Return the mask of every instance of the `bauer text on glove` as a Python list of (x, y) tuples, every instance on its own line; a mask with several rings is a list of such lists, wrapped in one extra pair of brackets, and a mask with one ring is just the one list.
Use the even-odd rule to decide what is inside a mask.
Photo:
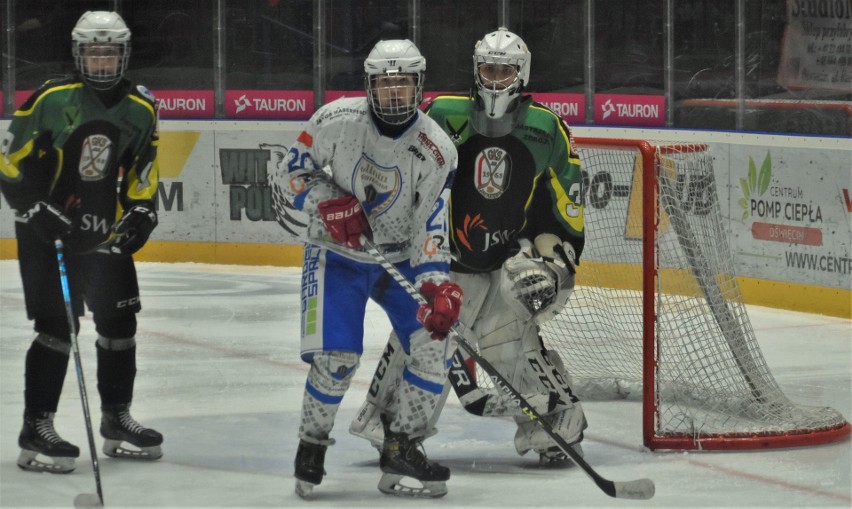
[(333, 239), (339, 243), (353, 249), (361, 249), (360, 235), (367, 229), (368, 224), (362, 208), (356, 197), (351, 195), (323, 201), (318, 204), (318, 209), (322, 220)]
[(417, 314), (417, 318), (428, 332), (432, 333), (432, 339), (444, 339), (453, 325), (457, 322), (462, 302), (462, 289), (456, 284), (449, 281), (445, 281), (438, 285), (428, 281), (422, 284), (420, 291), (429, 303), (420, 305)]
[(121, 255), (131, 255), (141, 249), (158, 223), (156, 212), (148, 206), (140, 204), (130, 207), (114, 225), (113, 230), (116, 236), (110, 247), (110, 253)]

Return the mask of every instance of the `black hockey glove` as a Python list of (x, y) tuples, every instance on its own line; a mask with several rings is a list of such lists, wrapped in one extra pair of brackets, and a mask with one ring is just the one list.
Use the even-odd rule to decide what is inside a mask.
[(156, 212), (147, 205), (135, 205), (128, 209), (114, 226), (113, 230), (116, 236), (109, 248), (111, 253), (124, 256), (129, 256), (141, 249), (158, 223)]
[(44, 201), (38, 201), (28, 210), (21, 216), (26, 224), (31, 227), (40, 240), (47, 243), (51, 243), (70, 234), (72, 227), (72, 221), (56, 206)]

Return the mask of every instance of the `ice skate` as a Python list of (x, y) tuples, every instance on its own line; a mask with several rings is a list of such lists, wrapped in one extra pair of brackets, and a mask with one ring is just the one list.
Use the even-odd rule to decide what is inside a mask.
[[(380, 465), (383, 475), (377, 488), (384, 493), (397, 496), (425, 498), (425, 497), (436, 498), (446, 495), (447, 491), (446, 482), (450, 477), (450, 470), (436, 462), (429, 461), (422, 450), (418, 441), (412, 440), (404, 433), (393, 433), (386, 428), (382, 453), (380, 459)], [(404, 477), (416, 480), (421, 486), (413, 486), (402, 483)]]
[(314, 487), (320, 484), (325, 473), (324, 468), (324, 459), (327, 446), (323, 445), (310, 443), (302, 439), (299, 444), (294, 466), (295, 470), (294, 476), (296, 477), (295, 492), (302, 498), (310, 498)]
[(143, 426), (133, 419), (129, 412), (130, 404), (121, 404), (102, 407), (102, 418), (100, 432), (104, 439), (103, 452), (110, 457), (145, 460), (155, 460), (162, 457), (161, 445), (164, 437), (157, 431)]
[(79, 457), (79, 448), (61, 438), (54, 429), (54, 413), (25, 411), (23, 427), (19, 436), (18, 443), (22, 450), (19, 455), (17, 464), (21, 469), (38, 472), (61, 473), (71, 473), (75, 468), (75, 458)]

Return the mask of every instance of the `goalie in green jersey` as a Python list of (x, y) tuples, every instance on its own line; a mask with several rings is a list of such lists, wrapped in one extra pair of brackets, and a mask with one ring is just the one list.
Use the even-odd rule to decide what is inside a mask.
[[(571, 386), (571, 381), (559, 354), (542, 343), (538, 327), (558, 314), (567, 304), (574, 287), (574, 274), (585, 242), (580, 160), (574, 149), (570, 131), (560, 117), (522, 92), (529, 82), (531, 54), (522, 38), (502, 27), (477, 41), (473, 55), (474, 86), (470, 95), (438, 96), (425, 111), (448, 133), (458, 149), (459, 164), (450, 199), (452, 264), (451, 279), (465, 291), (457, 329), (504, 376), (578, 453), (586, 424), (582, 407)], [(457, 350), (451, 358), (447, 387), (452, 385), (464, 409), (477, 415), (515, 418), (518, 427), (513, 442), (519, 455), (534, 451), (545, 466), (566, 464), (568, 457), (550, 436), (501, 393), (486, 376), (477, 379), (473, 364)], [(393, 334), (372, 381), (367, 398), (349, 430), (378, 444), (381, 431), (379, 415), (397, 411), (388, 403), (397, 383), (387, 375), (404, 355)], [(433, 426), (442, 406), (438, 407), (430, 422)]]

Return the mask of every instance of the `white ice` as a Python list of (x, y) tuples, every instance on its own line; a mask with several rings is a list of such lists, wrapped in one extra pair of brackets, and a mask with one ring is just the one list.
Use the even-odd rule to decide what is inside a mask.
[[(340, 409), (326, 460), (327, 475), (309, 503), (293, 494), (293, 467), (301, 402), (307, 366), (299, 360), (299, 269), (288, 268), (139, 263), (143, 308), (139, 315), (137, 379), (133, 413), (137, 420), (164, 433), (163, 459), (144, 463), (107, 458), (101, 452), (93, 325), (89, 316), (83, 319), (79, 336), (107, 507), (635, 507), (852, 507), (852, 444), (851, 440), (819, 447), (742, 452), (650, 452), (642, 447), (638, 402), (587, 402), (585, 408), (589, 423), (584, 446), (587, 461), (609, 480), (627, 480), (648, 477), (656, 482), (656, 497), (645, 502), (613, 499), (604, 495), (578, 467), (543, 471), (532, 456), (518, 457), (512, 444), (514, 425), (508, 421), (478, 418), (465, 413), (452, 395), (439, 423), (439, 434), (426, 442), (428, 455), (453, 469), (447, 497), (435, 500), (409, 500), (383, 495), (375, 488), (379, 478), (378, 455), (366, 441), (348, 434), (348, 426), (365, 393), (391, 326), (377, 305), (368, 306), (363, 363)], [(69, 367), (56, 421), (58, 432), (82, 449), (76, 470), (68, 475), (36, 474), (20, 470), (15, 464), (22, 411), (24, 357), (34, 333), (26, 318), (16, 261), (1, 261), (0, 274), (0, 507), (70, 507), (76, 495), (96, 491), (73, 361)], [(751, 306), (749, 312), (766, 360), (785, 393), (796, 402), (834, 407), (849, 418), (851, 414), (852, 321)]]

